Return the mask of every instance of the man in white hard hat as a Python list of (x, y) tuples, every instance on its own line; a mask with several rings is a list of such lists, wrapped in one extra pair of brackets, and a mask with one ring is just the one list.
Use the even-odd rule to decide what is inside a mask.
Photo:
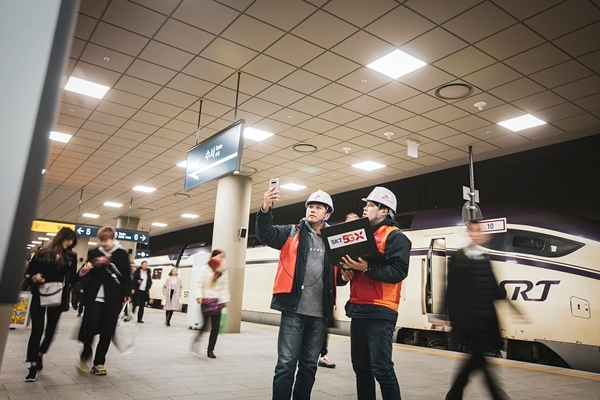
[[(272, 398), (278, 400), (289, 400), (293, 394), (293, 399), (309, 399), (314, 383), (320, 351), (325, 339), (327, 326), (332, 320), (335, 295), (335, 273), (333, 265), (328, 260), (320, 233), (327, 220), (334, 211), (332, 199), (325, 191), (318, 190), (310, 195), (306, 202), (306, 215), (298, 224), (282, 225), (273, 225), (272, 204), (280, 199), (277, 187), (272, 187), (265, 193), (263, 205), (257, 214), (256, 225), (256, 237), (264, 244), (281, 251), (274, 283), (271, 308), (281, 311), (281, 317), (278, 340), (278, 358), (273, 381), (273, 391)], [(294, 385), (294, 375), (297, 367), (297, 372)]]
[(388, 260), (388, 264), (380, 264), (366, 261), (361, 258), (354, 260), (348, 256), (344, 257), (341, 265), (347, 270), (342, 270), (340, 284), (350, 281), (350, 298), (345, 307), (347, 316), (351, 318), (351, 359), (356, 378), (358, 400), (376, 400), (375, 379), (379, 384), (383, 400), (401, 399), (399, 383), (395, 374), (392, 353), (393, 334), (398, 315), (398, 311), (402, 282), (407, 277), (409, 263), (411, 243), (399, 228), (393, 217), (397, 207), (396, 197), (389, 189), (382, 187), (375, 187), (369, 195), (363, 199), (366, 203), (361, 216), (369, 218), (378, 249)]

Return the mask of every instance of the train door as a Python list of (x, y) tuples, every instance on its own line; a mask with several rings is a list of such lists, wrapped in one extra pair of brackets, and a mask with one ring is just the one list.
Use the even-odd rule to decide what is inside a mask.
[(425, 296), (425, 310), (430, 322), (433, 318), (438, 319), (445, 314), (444, 305), (444, 300), (447, 281), (447, 260), (446, 243), (445, 238), (437, 238), (431, 240), (427, 255), (426, 264), (424, 292)]

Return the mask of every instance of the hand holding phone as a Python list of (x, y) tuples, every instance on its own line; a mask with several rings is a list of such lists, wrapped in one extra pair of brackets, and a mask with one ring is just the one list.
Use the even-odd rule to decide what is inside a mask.
[(279, 178), (272, 178), (269, 182), (269, 186), (267, 191), (264, 196), (263, 206), (262, 207), (263, 211), (268, 211), (272, 207), (273, 203), (279, 200)]

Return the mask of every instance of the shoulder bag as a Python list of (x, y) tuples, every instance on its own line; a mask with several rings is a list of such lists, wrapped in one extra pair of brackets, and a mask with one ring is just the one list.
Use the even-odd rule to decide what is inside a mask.
[(63, 282), (50, 282), (39, 285), (40, 305), (43, 307), (56, 307), (62, 304), (64, 284)]

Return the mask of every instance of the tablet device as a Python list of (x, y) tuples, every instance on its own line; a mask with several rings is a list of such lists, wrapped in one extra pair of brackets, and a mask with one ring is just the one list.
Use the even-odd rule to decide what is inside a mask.
[(349, 255), (353, 259), (357, 261), (359, 257), (367, 261), (382, 264), (389, 264), (392, 262), (378, 251), (369, 220), (365, 217), (336, 225), (322, 228), (321, 233), (329, 260), (335, 265), (339, 265), (343, 256)]

